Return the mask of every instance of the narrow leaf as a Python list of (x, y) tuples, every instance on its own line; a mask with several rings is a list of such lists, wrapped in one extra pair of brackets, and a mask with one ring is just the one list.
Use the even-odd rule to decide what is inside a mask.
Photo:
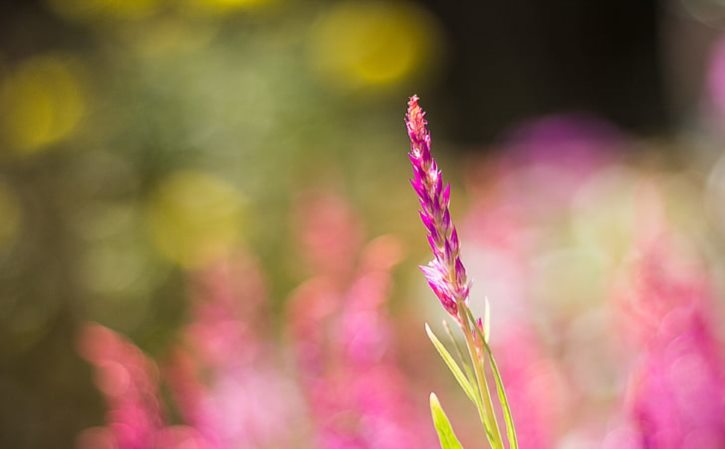
[[(474, 326), (479, 339), (483, 342), (484, 349), (488, 356), (489, 362), (493, 373), (500, 405), (501, 405), (506, 426), (507, 436), (510, 449), (518, 449), (518, 445), (517, 440), (512, 413), (507, 399), (501, 375), (491, 349), (485, 337), (477, 326)], [(468, 318), (475, 323), (471, 312), (467, 309)]]
[(463, 351), (453, 334), (447, 321), (442, 319), (442, 323), (447, 334), (452, 344), (456, 351), (456, 353), (465, 373), (468, 380), (471, 385), (474, 386), (476, 381), (475, 375), (470, 366), (465, 362), (466, 358), (464, 355)]
[(509, 405), (500, 373), (498, 367), (488, 343), (486, 343), (486, 352), (488, 353), (491, 367), (493, 372), (500, 404), (501, 404), (506, 425), (509, 444), (510, 449), (517, 449), (518, 447), (516, 433), (511, 410)]
[(430, 399), (430, 406), (433, 423), (439, 438), (440, 444), (442, 449), (463, 449), (453, 430), (452, 426), (439, 401), (435, 394), (431, 392)]
[(476, 393), (474, 388), (453, 358), (445, 347), (434, 334), (427, 323), (426, 323), (425, 327), (427, 335), (445, 363), (448, 367), (461, 387), (472, 402), (477, 405)]
[(489, 438), (493, 437), (491, 425), (485, 411), (480, 392), (477, 385), (477, 379), (471, 367), (465, 362), (466, 358), (463, 354), (463, 351), (456, 340), (446, 320), (443, 320), (442, 323), (459, 357), (460, 362), (469, 383), (474, 391), (475, 396), (475, 400), (474, 400), (479, 416)]
[(490, 335), (491, 329), (490, 324), (491, 320), (490, 305), (489, 301), (486, 296), (484, 299), (485, 310), (483, 322), (484, 328), (484, 336), (486, 343), (490, 342)]

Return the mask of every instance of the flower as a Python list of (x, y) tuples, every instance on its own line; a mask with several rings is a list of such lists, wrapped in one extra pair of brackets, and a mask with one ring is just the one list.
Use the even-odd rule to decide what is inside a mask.
[(427, 430), (428, 424), (407, 393), (410, 380), (398, 364), (395, 351), (397, 332), (387, 311), (393, 268), (401, 261), (402, 249), (399, 242), (391, 236), (379, 237), (360, 248), (348, 239), (360, 225), (353, 216), (341, 212), (351, 210), (344, 199), (329, 194), (316, 201), (302, 201), (298, 238), (303, 242), (308, 258), (326, 259), (346, 269), (331, 269), (331, 263), (309, 263), (314, 276), (296, 289), (289, 301), (289, 314), (298, 374), (310, 413), (312, 436), (320, 449), (391, 449), (401, 447), (434, 448), (433, 434)]
[(79, 340), (79, 352), (94, 368), (96, 384), (104, 396), (107, 408), (105, 426), (85, 429), (77, 438), (77, 449), (174, 449), (184, 447), (191, 447), (199, 449), (214, 449), (195, 428), (184, 425), (170, 425), (163, 413), (159, 388), (159, 379), (156, 364), (127, 338), (99, 324), (89, 323), (83, 327)]
[(104, 396), (107, 406), (105, 427), (87, 429), (79, 436), (78, 447), (82, 449), (93, 447), (111, 447), (119, 449), (141, 449), (151, 447), (158, 447), (167, 428), (159, 402), (158, 387), (155, 364), (129, 340), (113, 331), (99, 324), (90, 323), (85, 325), (80, 335), (79, 344), (79, 352), (94, 368), (96, 384)]
[(660, 449), (691, 447), (722, 447), (725, 442), (725, 425), (722, 420), (725, 409), (725, 375), (722, 347), (711, 322), (713, 314), (713, 290), (703, 268), (698, 262), (688, 260), (687, 252), (680, 250), (672, 237), (664, 233), (637, 247), (640, 254), (629, 273), (630, 283), (622, 294), (627, 297), (615, 299), (621, 302), (625, 313), (633, 314), (631, 325), (638, 327), (631, 330), (638, 363), (628, 383), (626, 407), (642, 447)]
[(176, 348), (165, 373), (170, 389), (182, 418), (204, 438), (207, 449), (287, 447), (293, 438), (298, 438), (301, 419), (297, 390), (292, 380), (285, 376), (265, 329), (269, 329), (268, 300), (264, 278), (255, 258), (241, 247), (234, 255), (219, 260), (191, 274), (191, 321), (182, 329), (183, 341)]
[(458, 303), (466, 301), (469, 295), (470, 283), (459, 255), (459, 241), (456, 229), (451, 220), (449, 208), (450, 196), (450, 185), (444, 185), (441, 172), (431, 154), (430, 147), (430, 137), (424, 112), (418, 103), (419, 99), (416, 95), (409, 99), (406, 120), (407, 131), (411, 142), (409, 157), (412, 164), (414, 176), (410, 183), (418, 196), (421, 207), (420, 214), (421, 219), (428, 232), (428, 240), (434, 255), (433, 260), (421, 268), (430, 286), (447, 312), (456, 318), (458, 314)]

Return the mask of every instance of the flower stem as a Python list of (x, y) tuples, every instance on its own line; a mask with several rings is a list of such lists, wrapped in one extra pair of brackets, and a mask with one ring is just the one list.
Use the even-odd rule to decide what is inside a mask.
[(487, 433), (492, 449), (504, 449), (502, 437), (494, 410), (489, 388), (485, 377), (484, 360), (481, 352), (487, 350), (476, 345), (476, 339), (472, 331), (471, 324), (466, 309), (467, 305), (461, 304), (459, 308), (459, 316), (471, 360), (474, 370), (480, 397), (485, 410), (485, 414), (483, 418)]

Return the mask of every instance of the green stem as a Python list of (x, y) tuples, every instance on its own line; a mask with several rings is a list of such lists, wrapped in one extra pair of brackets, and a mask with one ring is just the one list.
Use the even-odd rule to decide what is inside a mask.
[(476, 384), (476, 379), (474, 374), (471, 369), (465, 361), (466, 359), (463, 351), (457, 340), (454, 336), (447, 321), (443, 319), (442, 323), (445, 330), (448, 335), (451, 342), (455, 349), (467, 378), (472, 385)]
[[(485, 336), (474, 323), (474, 329), (483, 348), (487, 353), (496, 384), (497, 391), (500, 403), (503, 410), (509, 444), (509, 449), (518, 449), (518, 443), (513, 418), (504, 387), (501, 375), (491, 349), (489, 346)], [(465, 310), (471, 322), (476, 322), (470, 310), (466, 308)]]
[(482, 359), (478, 356), (477, 347), (471, 327), (471, 323), (466, 312), (463, 308), (467, 306), (463, 304), (459, 304), (460, 310), (459, 314), (464, 334), (474, 370), (482, 403), (483, 403), (485, 410), (484, 424), (487, 428), (487, 433), (492, 449), (504, 449), (502, 437), (494, 410), (490, 393), (485, 376), (484, 368)]

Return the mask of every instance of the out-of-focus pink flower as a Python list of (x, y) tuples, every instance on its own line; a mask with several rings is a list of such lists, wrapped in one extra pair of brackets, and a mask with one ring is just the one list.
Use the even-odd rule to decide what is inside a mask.
[[(505, 143), (507, 153), (479, 164), (470, 164), (467, 179), (468, 190), (474, 194), (460, 230), (467, 243), (467, 266), (469, 273), (485, 286), (492, 300), (492, 346), (499, 362), (521, 447), (543, 449), (556, 447), (561, 436), (576, 418), (569, 419), (565, 411), (571, 408), (577, 392), (565, 381), (564, 370), (546, 344), (547, 340), (537, 334), (539, 321), (531, 319), (541, 312), (536, 301), (537, 260), (547, 250), (554, 231), (566, 221), (577, 192), (594, 176), (611, 166), (617, 156), (613, 151), (622, 140), (617, 130), (603, 122), (580, 116), (551, 116), (524, 124), (508, 135)], [(484, 301), (474, 290), (471, 294), (471, 308)], [(559, 323), (565, 323), (561, 317), (549, 316)]]
[(536, 187), (543, 190), (553, 199), (570, 196), (573, 188), (586, 181), (599, 170), (615, 161), (617, 153), (624, 142), (624, 135), (613, 125), (601, 119), (581, 114), (563, 114), (546, 116), (521, 124), (506, 136), (504, 143), (507, 152), (501, 157), (499, 170), (506, 172), (524, 169), (529, 175), (528, 183), (537, 183)]
[(107, 402), (106, 427), (86, 429), (78, 438), (78, 449), (172, 449), (186, 447), (201, 449), (206, 447), (193, 429), (180, 426), (168, 427), (164, 421), (158, 396), (158, 386), (157, 371), (154, 364), (131, 342), (109, 329), (98, 324), (88, 324), (82, 331), (79, 341), (79, 352), (95, 369), (95, 381)]
[(725, 374), (721, 346), (713, 333), (707, 317), (712, 313), (709, 289), (703, 282), (699, 270), (689, 273), (672, 264), (672, 258), (678, 257), (664, 247), (666, 241), (660, 241), (645, 249), (632, 274), (631, 300), (636, 303), (628, 310), (636, 312), (638, 347), (642, 351), (636, 372), (629, 382), (628, 407), (640, 433), (643, 448), (674, 449), (694, 447), (713, 448), (725, 446)]
[(110, 447), (116, 447), (120, 449), (143, 449), (155, 446), (158, 432), (164, 427), (158, 397), (157, 374), (154, 366), (137, 347), (123, 337), (107, 328), (97, 324), (88, 324), (82, 331), (79, 342), (79, 352), (95, 369), (95, 382), (105, 398), (108, 405), (105, 437), (100, 436), (104, 433), (97, 433), (99, 439), (105, 438)]
[(537, 337), (525, 322), (521, 322), (508, 329), (496, 345), (497, 352), (502, 375), (506, 380), (506, 393), (516, 424), (517, 436), (520, 447), (531, 449), (555, 449), (561, 430), (566, 386), (559, 368), (552, 358), (546, 356)]
[[(292, 328), (294, 349), (297, 356), (299, 375), (312, 420), (316, 445), (322, 449), (380, 449), (408, 447), (435, 447), (428, 421), (411, 402), (406, 392), (406, 380), (397, 365), (392, 346), (392, 328), (386, 312), (391, 270), (400, 260), (401, 252), (399, 243), (391, 237), (381, 237), (367, 245), (357, 264), (358, 268), (351, 281), (328, 271), (321, 273), (298, 288), (290, 300), (289, 320)], [(329, 238), (344, 238), (348, 233), (342, 229), (338, 234), (332, 226)], [(357, 254), (349, 254), (350, 260), (338, 260), (341, 265), (354, 266)]]
[(184, 419), (200, 433), (210, 447), (221, 449), (234, 448), (266, 448), (287, 446), (296, 438), (300, 420), (298, 395), (292, 382), (281, 376), (282, 369), (269, 342), (271, 337), (265, 333), (269, 318), (264, 312), (266, 297), (263, 279), (257, 265), (248, 255), (241, 253), (235, 258), (213, 264), (193, 276), (193, 294), (192, 321), (184, 330), (184, 345), (177, 348), (167, 371), (172, 390)]
[(294, 224), (295, 236), (300, 248), (300, 256), (308, 270), (305, 274), (326, 275), (331, 279), (337, 279), (342, 280), (351, 275), (354, 268), (355, 259), (362, 244), (362, 227), (350, 205), (339, 196), (318, 191), (312, 191), (301, 194), (295, 203)]
[(203, 362), (213, 368), (235, 364), (248, 365), (261, 355), (261, 345), (266, 336), (262, 334), (266, 323), (267, 292), (263, 276), (256, 261), (247, 253), (238, 250), (236, 255), (227, 259), (217, 261), (190, 275), (191, 311), (192, 319), (182, 332), (186, 342)]
[(649, 232), (643, 234), (626, 277), (617, 290), (615, 300), (629, 325), (627, 332), (639, 355), (636, 370), (629, 382), (626, 407), (636, 429), (641, 447), (651, 449), (718, 448), (725, 446), (725, 366), (721, 344), (713, 332), (710, 322), (713, 313), (712, 292), (705, 266), (683, 250), (684, 244), (679, 243), (666, 228), (663, 217), (652, 204), (657, 198), (651, 191), (642, 208), (648, 211), (646, 228)]
[[(530, 241), (530, 233), (509, 214), (498, 215), (493, 210), (490, 215), (477, 213), (475, 209), (464, 221), (463, 234), (469, 237), (472, 270), (478, 270), (482, 261), (475, 257), (477, 253), (485, 254), (490, 267), (486, 267), (486, 273), (495, 270), (496, 282), (504, 284), (505, 290), (497, 290), (496, 302), (493, 306), (493, 320), (498, 326), (493, 326), (491, 343), (497, 356), (502, 375), (506, 380), (506, 392), (516, 425), (517, 437), (521, 448), (538, 449), (550, 449), (555, 447), (562, 428), (563, 409), (568, 398), (561, 371), (552, 357), (547, 356), (546, 349), (537, 335), (529, 318), (531, 309), (530, 292), (527, 288), (531, 283), (532, 274), (529, 262), (533, 253)], [(486, 232), (494, 228), (497, 232)], [(501, 300), (508, 303), (500, 305)]]
[(539, 227), (567, 212), (580, 188), (605, 169), (613, 166), (625, 141), (624, 135), (613, 125), (591, 117), (572, 114), (549, 116), (523, 123), (508, 134), (501, 145), (505, 150), (499, 157), (467, 163), (467, 188), (475, 202), (473, 206), (481, 225), (486, 224), (486, 228), (465, 237), (468, 243), (472, 238), (493, 236), (492, 240), (509, 226), (517, 226), (519, 232), (509, 233), (509, 237), (530, 238), (531, 228)]

